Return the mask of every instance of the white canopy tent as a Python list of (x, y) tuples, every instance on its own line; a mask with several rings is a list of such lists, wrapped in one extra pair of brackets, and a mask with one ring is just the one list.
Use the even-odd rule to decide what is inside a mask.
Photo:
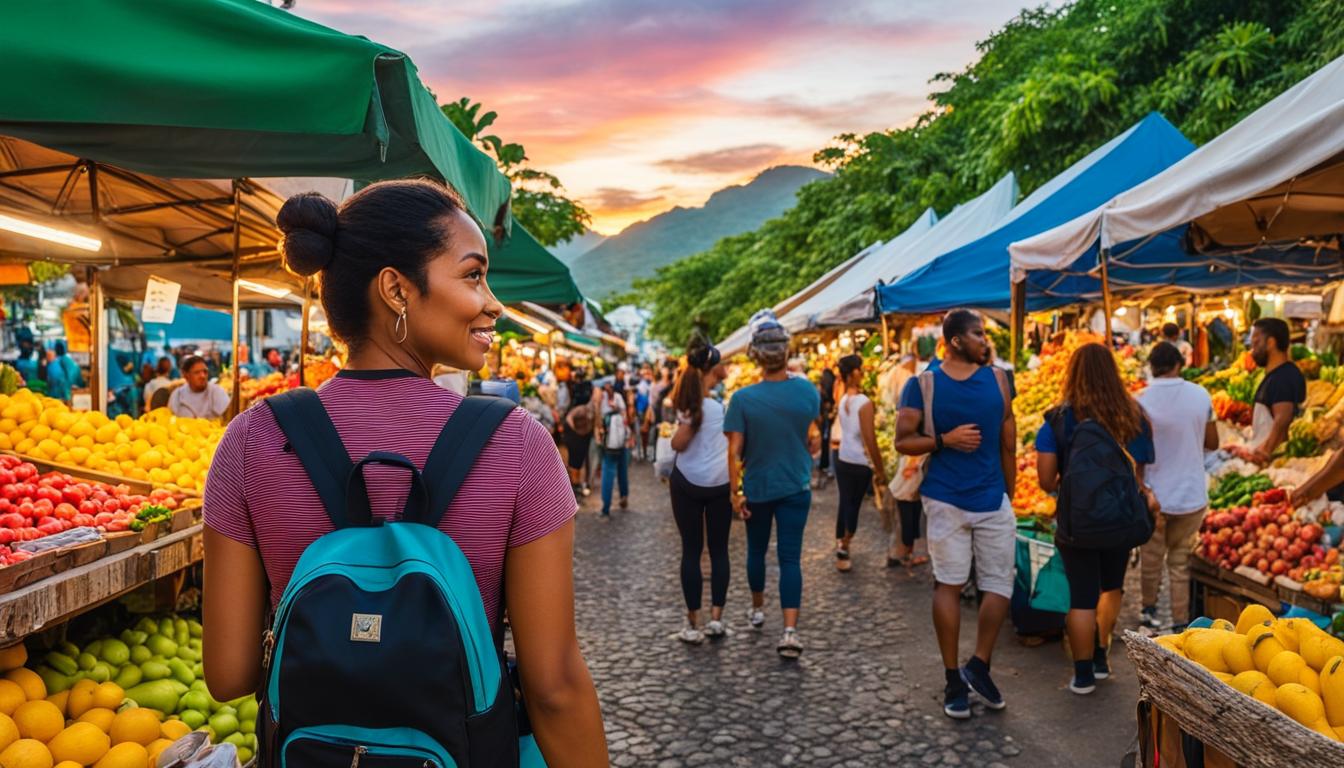
[[(868, 246), (852, 257), (826, 273), (809, 285), (772, 307), (777, 317), (782, 316), (809, 298), (833, 283), (883, 245), (883, 241), (879, 240)], [(730, 357), (746, 350), (750, 339), (749, 327), (744, 325), (716, 345), (724, 357)]]
[(1095, 246), (1108, 253), (1114, 247), (1152, 237), (1189, 223), (1185, 242), (1197, 251), (1252, 249), (1271, 243), (1322, 240), (1344, 232), (1344, 60), (1341, 56), (1164, 171), (1118, 195), (1105, 204), (1058, 227), (1010, 245), (1013, 281), (1022, 282), (1030, 270), (1064, 270)]
[(920, 236), (907, 240), (897, 238), (852, 269), (816, 303), (831, 302), (807, 318), (809, 327), (841, 326), (874, 323), (878, 318), (873, 287), (881, 283), (890, 283), (928, 263), (941, 254), (949, 252), (975, 240), (996, 228), (1014, 207), (1019, 191), (1014, 174), (1010, 171), (984, 193), (958, 206)]

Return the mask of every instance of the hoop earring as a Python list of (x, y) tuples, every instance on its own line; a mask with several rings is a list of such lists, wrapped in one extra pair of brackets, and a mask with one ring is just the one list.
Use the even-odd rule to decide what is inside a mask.
[(394, 328), (394, 333), (399, 333), (399, 338), (396, 339), (396, 343), (401, 344), (406, 340), (408, 331), (407, 308), (404, 304), (402, 310), (398, 316)]

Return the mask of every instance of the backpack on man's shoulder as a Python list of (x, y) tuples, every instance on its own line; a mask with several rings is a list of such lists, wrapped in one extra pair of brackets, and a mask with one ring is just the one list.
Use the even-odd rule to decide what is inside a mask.
[(610, 452), (619, 452), (625, 449), (629, 434), (629, 429), (623, 412), (613, 409), (604, 416), (604, 427), (605, 437), (603, 441), (603, 448)]
[(1047, 412), (1046, 417), (1058, 444), (1061, 478), (1058, 494), (1056, 541), (1067, 546), (1094, 549), (1132, 548), (1146, 543), (1154, 532), (1154, 520), (1139, 489), (1133, 460), (1117, 440), (1097, 421), (1086, 419), (1076, 424), (1066, 440), (1065, 408), (1057, 407)]
[[(431, 450), (422, 472), (403, 455), (379, 450), (353, 463), (317, 394), (309, 389), (298, 389), (266, 400), (321, 500), (335, 530), (315, 540), (301, 555), (264, 639), (259, 748), (263, 766), (382, 765), (505, 767), (519, 766), (520, 743), (514, 689), (489, 624), (474, 573), (460, 547), (436, 527), (488, 440), (514, 407), (510, 401), (492, 397), (468, 397), (457, 407)], [(410, 489), (400, 518), (386, 521), (373, 517), (363, 470), (369, 463), (399, 468), (409, 476)], [(534, 744), (522, 743), (522, 749), (540, 759)]]

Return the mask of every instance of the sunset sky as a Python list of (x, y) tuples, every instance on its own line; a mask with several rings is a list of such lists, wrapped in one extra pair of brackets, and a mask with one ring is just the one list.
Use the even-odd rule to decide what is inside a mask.
[(748, 180), (766, 167), (783, 163), (810, 164), (811, 154), (842, 132), (864, 132), (906, 124), (926, 108), (932, 75), (960, 69), (976, 57), (975, 44), (1018, 13), (1025, 0), (502, 0), (488, 4), (418, 0), (299, 0), (294, 12), (347, 33), (363, 35), (411, 55), (425, 82), (445, 102), (465, 95), (500, 113), (493, 132), (526, 147), (533, 167), (554, 172), (593, 214), (593, 228), (608, 234), (676, 205), (697, 206), (718, 188)]

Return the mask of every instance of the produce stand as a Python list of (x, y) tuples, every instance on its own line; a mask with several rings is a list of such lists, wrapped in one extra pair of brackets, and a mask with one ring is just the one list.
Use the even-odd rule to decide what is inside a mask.
[[(1204, 766), (1228, 766), (1232, 768), (1289, 768), (1344, 765), (1344, 743), (1333, 741), (1301, 725), (1272, 708), (1221, 683), (1203, 668), (1174, 654), (1136, 632), (1124, 632), (1126, 651), (1135, 669), (1140, 685), (1140, 765), (1182, 766), (1188, 764), (1172, 751), (1177, 740), (1170, 738), (1169, 721), (1204, 744)], [(1159, 738), (1164, 731), (1168, 738)]]

